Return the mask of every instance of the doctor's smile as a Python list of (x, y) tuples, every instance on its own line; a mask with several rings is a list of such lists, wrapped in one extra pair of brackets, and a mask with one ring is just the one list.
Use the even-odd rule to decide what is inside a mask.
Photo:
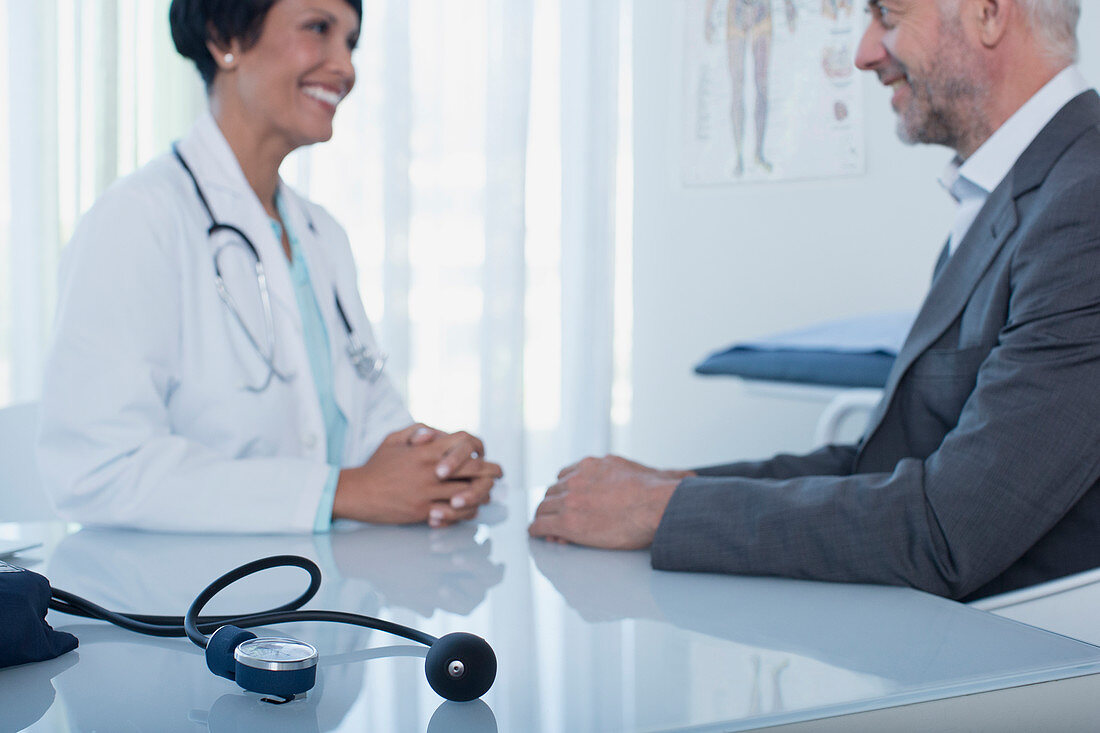
[(346, 94), (347, 90), (340, 90), (329, 88), (319, 84), (307, 84), (302, 87), (305, 94), (310, 97), (317, 100), (334, 112), (337, 106)]
[(359, 19), (354, 9), (342, 0), (278, 0), (264, 17), (261, 35), (253, 42), (249, 35), (224, 41), (213, 36), (207, 43), (222, 73), (218, 82), (233, 87), (236, 92), (227, 102), (241, 105), (242, 109), (231, 108), (224, 110), (229, 119), (247, 119), (262, 134), (282, 136), (292, 148), (328, 140), (332, 134), (332, 117), (338, 105), (355, 86), (355, 72), (351, 57), (359, 38)]

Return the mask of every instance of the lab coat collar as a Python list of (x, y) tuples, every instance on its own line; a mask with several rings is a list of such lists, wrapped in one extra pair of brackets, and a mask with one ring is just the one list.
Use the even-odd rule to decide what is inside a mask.
[[(289, 371), (309, 373), (304, 349), (301, 345), (301, 319), (290, 276), (289, 265), (281, 244), (273, 232), (268, 215), (246, 178), (235, 155), (212, 115), (207, 111), (200, 116), (186, 137), (178, 143), (179, 151), (191, 169), (218, 221), (238, 228), (246, 234), (256, 248), (263, 263), (271, 298), (277, 345), (277, 362), (295, 366)], [(219, 234), (209, 241), (212, 253)], [(309, 382), (300, 378), (295, 380), (297, 389), (301, 389), (301, 382)], [(189, 194), (195, 195), (189, 180), (187, 186)], [(292, 209), (300, 209), (297, 198)], [(252, 282), (237, 287), (254, 287)]]
[[(278, 185), (277, 196), (282, 202), (282, 215), (287, 219), (282, 223), (302, 241), (308, 238), (316, 238), (317, 230), (313, 217), (308, 210), (306, 201), (280, 178)], [(308, 263), (312, 268), (312, 260)]]
[[(276, 255), (284, 257), (281, 244), (271, 233), (268, 214), (246, 178), (235, 154), (211, 113), (206, 110), (197, 120), (189, 133), (179, 144), (179, 149), (201, 185), (205, 195), (216, 198), (220, 194), (238, 199), (219, 208), (211, 201), (214, 214), (220, 221), (240, 226), (235, 220), (243, 217), (248, 226), (245, 230), (260, 250), (266, 267), (271, 269), (270, 258)], [(278, 193), (290, 205), (286, 208), (291, 220), (287, 223), (299, 238), (317, 235), (314, 222), (307, 212), (304, 201), (279, 178)], [(272, 244), (277, 251), (269, 255), (261, 242)]]
[[(207, 109), (196, 121), (189, 133), (179, 144), (180, 151), (199, 180), (205, 191), (219, 191), (239, 196), (252, 198), (256, 204), (262, 206), (252, 190), (234, 153), (212, 114)], [(223, 215), (215, 209), (215, 216)]]
[[(303, 390), (302, 398), (305, 404), (318, 404), (302, 336), (302, 322), (286, 256), (272, 229), (268, 215), (246, 178), (234, 153), (211, 113), (207, 110), (196, 122), (189, 133), (179, 144), (180, 152), (191, 167), (219, 221), (237, 226), (246, 232), (257, 248), (264, 263), (274, 308), (278, 346), (280, 350), (293, 349), (293, 354), (283, 353), (282, 363), (295, 365), (295, 390)], [(326, 326), (334, 368), (334, 387), (336, 402), (345, 415), (349, 414), (353, 387), (347, 374), (345, 349), (346, 333), (332, 325), (337, 323), (333, 284), (337, 280), (333, 265), (326, 256), (317, 223), (309, 212), (307, 202), (280, 179), (277, 192), (286, 204), (285, 209), (288, 221), (284, 222), (299, 239), (309, 268), (312, 286)], [(288, 327), (294, 330), (293, 337), (284, 331)]]
[[(344, 334), (331, 333), (335, 309), (335, 302), (332, 296), (333, 284), (336, 279), (332, 266), (327, 260), (320, 242), (315, 222), (308, 210), (306, 201), (280, 179), (278, 186), (278, 195), (283, 202), (282, 212), (286, 219), (282, 224), (299, 239), (301, 255), (305, 258), (313, 293), (321, 310), (322, 316), (327, 328), (330, 345), (335, 345), (337, 338)], [(294, 296), (294, 306), (299, 315), (297, 326), (301, 330), (300, 312), (298, 309), (296, 296)], [(335, 349), (332, 357), (336, 358)]]
[[(277, 299), (292, 316), (291, 321), (300, 332), (301, 326), (286, 259), (281, 243), (272, 232), (267, 213), (246, 178), (234, 153), (211, 113), (207, 111), (200, 116), (187, 136), (178, 143), (179, 150), (194, 174), (218, 222), (232, 225), (244, 231), (257, 249), (265, 268), (273, 300)], [(300, 208), (295, 198), (295, 208)]]

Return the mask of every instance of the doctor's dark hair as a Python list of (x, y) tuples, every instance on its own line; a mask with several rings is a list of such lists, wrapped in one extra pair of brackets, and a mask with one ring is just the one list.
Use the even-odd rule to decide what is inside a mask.
[[(172, 0), (169, 12), (169, 19), (172, 38), (177, 52), (194, 62), (208, 90), (212, 83), (217, 70), (217, 65), (206, 46), (209, 39), (224, 43), (234, 39), (241, 39), (244, 48), (248, 49), (258, 41), (266, 15), (278, 0)], [(362, 19), (362, 0), (345, 0)]]

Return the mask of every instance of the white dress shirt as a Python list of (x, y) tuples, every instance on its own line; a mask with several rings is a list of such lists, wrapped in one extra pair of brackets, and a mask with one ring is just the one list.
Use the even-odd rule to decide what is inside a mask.
[(998, 186), (1034, 139), (1066, 103), (1088, 89), (1089, 85), (1076, 65), (1070, 65), (1047, 83), (999, 128), (964, 162), (957, 155), (941, 174), (940, 183), (957, 201), (958, 205), (948, 244), (951, 254), (966, 235), (991, 192)]

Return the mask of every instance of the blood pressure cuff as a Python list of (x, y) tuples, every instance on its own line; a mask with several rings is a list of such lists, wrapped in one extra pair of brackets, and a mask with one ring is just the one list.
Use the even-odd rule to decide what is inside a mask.
[(77, 638), (71, 634), (55, 630), (44, 621), (51, 593), (49, 581), (43, 576), (0, 561), (0, 668), (55, 658), (76, 648), (78, 644)]

